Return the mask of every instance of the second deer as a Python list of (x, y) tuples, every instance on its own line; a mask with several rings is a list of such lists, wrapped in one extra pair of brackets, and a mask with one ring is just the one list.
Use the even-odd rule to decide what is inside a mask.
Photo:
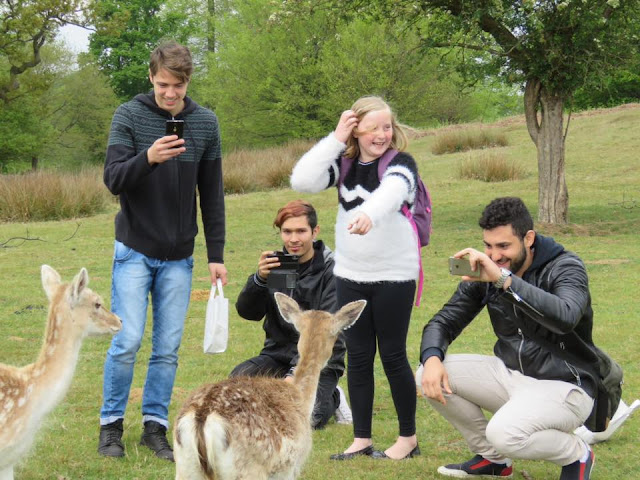
[(334, 314), (316, 310), (302, 311), (293, 299), (281, 293), (275, 293), (275, 299), (282, 317), (297, 328), (300, 334), (298, 345), (299, 359), (292, 383), (279, 379), (263, 377), (236, 377), (214, 384), (205, 385), (194, 391), (184, 404), (177, 418), (173, 433), (177, 480), (241, 480), (294, 479), (298, 477), (312, 446), (311, 419), (320, 372), (327, 362), (339, 333), (356, 322), (366, 305), (366, 301), (361, 300), (349, 303)]

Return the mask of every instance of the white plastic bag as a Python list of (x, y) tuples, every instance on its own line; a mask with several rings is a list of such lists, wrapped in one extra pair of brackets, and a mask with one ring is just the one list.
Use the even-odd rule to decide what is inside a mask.
[[(203, 349), (205, 353), (221, 353), (225, 351), (227, 347), (228, 337), (228, 299), (224, 297), (221, 279), (217, 279), (216, 286), (212, 285), (206, 311), (206, 316)], [(215, 295), (217, 289), (218, 294)]]
[(640, 400), (637, 399), (629, 406), (621, 399), (618, 407), (606, 430), (602, 432), (593, 432), (587, 429), (584, 425), (575, 430), (574, 433), (582, 438), (586, 443), (593, 444), (608, 440), (613, 434), (629, 417), (636, 409), (640, 408)]

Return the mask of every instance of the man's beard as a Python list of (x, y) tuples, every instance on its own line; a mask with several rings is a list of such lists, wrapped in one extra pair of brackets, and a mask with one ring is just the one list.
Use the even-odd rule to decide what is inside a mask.
[(522, 244), (522, 248), (519, 256), (512, 260), (510, 265), (510, 269), (513, 273), (517, 273), (521, 269), (525, 262), (527, 258), (527, 249), (523, 240)]

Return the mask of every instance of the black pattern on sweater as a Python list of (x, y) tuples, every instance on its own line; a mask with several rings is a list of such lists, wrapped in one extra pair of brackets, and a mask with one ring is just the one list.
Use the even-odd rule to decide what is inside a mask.
[[(378, 166), (379, 158), (367, 164), (354, 161), (342, 184), (347, 190), (353, 191), (359, 186), (370, 193), (380, 186), (380, 180), (378, 176)], [(415, 191), (418, 176), (417, 167), (414, 159), (408, 153), (399, 152), (388, 165), (386, 174), (397, 176), (406, 182), (412, 198)], [(361, 196), (357, 196), (349, 202), (339, 193), (339, 202), (345, 211), (349, 211), (361, 205), (366, 200)], [(331, 170), (330, 172), (332, 180), (335, 177), (337, 182), (338, 175)], [(390, 171), (394, 167), (404, 167), (403, 171)], [(407, 177), (412, 174), (412, 178)]]

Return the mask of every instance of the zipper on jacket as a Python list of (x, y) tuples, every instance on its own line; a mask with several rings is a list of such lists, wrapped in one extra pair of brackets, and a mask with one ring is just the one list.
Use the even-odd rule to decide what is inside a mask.
[[(581, 378), (579, 373), (576, 368), (565, 360), (564, 362), (567, 367), (576, 380), (577, 386), (581, 386)], [(559, 345), (562, 350), (565, 350), (565, 347), (564, 342), (560, 342)]]
[(520, 335), (521, 339), (520, 344), (518, 350), (518, 357), (520, 368), (521, 374), (526, 374), (524, 372), (521, 354), (525, 339), (522, 331), (519, 327), (518, 330), (518, 334)]

